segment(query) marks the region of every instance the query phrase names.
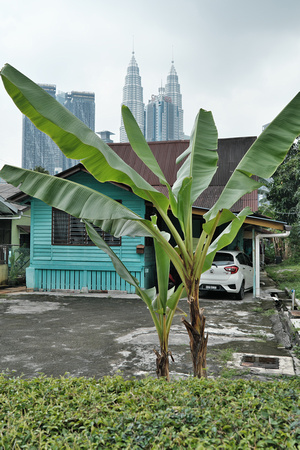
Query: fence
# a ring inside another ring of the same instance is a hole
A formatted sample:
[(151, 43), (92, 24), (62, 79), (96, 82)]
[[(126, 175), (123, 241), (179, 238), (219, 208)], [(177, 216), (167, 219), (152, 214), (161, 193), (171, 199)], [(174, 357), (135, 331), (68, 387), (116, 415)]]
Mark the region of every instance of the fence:
[(8, 284), (13, 285), (17, 284), (25, 280), (25, 271), (26, 267), (28, 267), (30, 259), (30, 249), (25, 247), (21, 247), (17, 245), (5, 244), (0, 244), (0, 266), (7, 266), (8, 270)]

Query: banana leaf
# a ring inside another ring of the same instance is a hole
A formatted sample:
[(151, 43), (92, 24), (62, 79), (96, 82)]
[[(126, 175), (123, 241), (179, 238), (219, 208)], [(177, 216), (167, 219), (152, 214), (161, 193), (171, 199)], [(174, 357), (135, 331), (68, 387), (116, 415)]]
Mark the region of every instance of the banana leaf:
[(234, 239), (238, 232), (242, 226), (246, 218), (251, 212), (250, 208), (246, 207), (239, 214), (234, 217), (223, 231), (210, 245), (207, 252), (204, 264), (202, 268), (202, 273), (210, 268), (214, 258), (216, 252), (229, 245)]
[[(158, 251), (157, 258), (157, 262), (158, 266), (157, 270), (159, 293), (157, 294), (155, 287), (148, 289), (142, 289), (139, 285), (138, 281), (129, 271), (118, 257), (97, 232), (89, 221), (83, 220), (90, 238), (96, 245), (110, 257), (116, 271), (122, 279), (135, 287), (137, 293), (147, 306), (157, 331), (159, 340), (162, 347), (167, 348), (168, 344), (168, 337), (173, 318), (177, 310), (177, 306), (183, 291), (183, 287), (182, 283), (176, 290), (168, 290), (168, 281), (170, 261), (161, 247), (155, 249)], [(156, 246), (159, 247), (159, 243), (156, 242)], [(181, 314), (185, 314), (182, 310)]]
[(79, 159), (91, 174), (100, 182), (111, 181), (122, 183), (131, 187), (134, 193), (142, 198), (159, 203), (161, 208), (166, 211), (169, 205), (168, 199), (148, 183), (133, 169), (128, 165), (105, 143), (91, 130), (43, 89), (7, 63), (1, 70), (2, 80), (5, 88), (20, 111), (28, 117), (38, 129), (49, 135), (67, 157), (73, 159)]
[(153, 227), (151, 221), (144, 219), (120, 203), (92, 189), (65, 179), (29, 170), (7, 165), (5, 165), (0, 172), (0, 176), (15, 187), (19, 187), (22, 191), (31, 196), (39, 199), (51, 206), (62, 210), (75, 217), (88, 219), (94, 222), (104, 230), (111, 233), (111, 224), (119, 224), (117, 237), (125, 235), (136, 236), (152, 236), (151, 230)]
[(281, 164), (294, 141), (300, 134), (300, 92), (292, 100), (272, 122), (268, 126), (253, 144), (242, 159), (236, 168), (216, 203), (204, 217), (208, 221), (215, 216), (220, 209), (225, 208), (229, 209), (244, 195), (251, 192), (264, 184), (263, 182), (258, 182), (256, 178), (266, 179), (272, 176), (276, 169)]
[(122, 105), (122, 115), (125, 128), (130, 144), (133, 149), (137, 155), (152, 172), (152, 173), (158, 177), (161, 183), (169, 187), (169, 184), (166, 179), (147, 142), (146, 141), (142, 132), (139, 127), (130, 110), (126, 105)]
[(178, 171), (177, 178), (172, 190), (174, 195), (178, 196), (185, 178), (192, 178), (191, 192), (188, 205), (192, 206), (195, 201), (199, 196), (209, 185), (217, 169), (218, 155), (216, 150), (218, 145), (218, 135), (214, 120), (211, 112), (200, 109), (195, 121), (194, 127), (191, 136), (189, 148), (176, 160), (179, 162), (186, 156), (188, 157)]

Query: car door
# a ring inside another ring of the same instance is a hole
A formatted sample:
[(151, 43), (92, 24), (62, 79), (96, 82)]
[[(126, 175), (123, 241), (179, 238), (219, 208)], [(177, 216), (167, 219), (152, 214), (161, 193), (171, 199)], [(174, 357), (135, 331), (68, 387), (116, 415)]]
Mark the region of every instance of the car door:
[(249, 258), (245, 254), (241, 253), (240, 252), (237, 256), (237, 260), (238, 260), (241, 272), (245, 281), (245, 289), (251, 289), (253, 285), (253, 271), (252, 264)]

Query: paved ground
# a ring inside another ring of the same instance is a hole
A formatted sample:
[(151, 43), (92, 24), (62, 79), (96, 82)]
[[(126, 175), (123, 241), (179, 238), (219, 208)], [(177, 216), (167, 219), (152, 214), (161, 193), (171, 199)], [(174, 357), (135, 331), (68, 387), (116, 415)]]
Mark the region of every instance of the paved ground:
[[(155, 375), (155, 355), (152, 348), (158, 348), (158, 342), (150, 316), (144, 303), (134, 295), (119, 294), (108, 297), (104, 294), (84, 294), (70, 295), (1, 291), (0, 296), (0, 371), (12, 371), (16, 375), (31, 377), (43, 374), (56, 377), (68, 373), (72, 376), (100, 377), (121, 371), (125, 377), (134, 376)], [(208, 345), (208, 375), (217, 376), (222, 372), (228, 376), (241, 375), (245, 377), (256, 376), (255, 368), (251, 373), (247, 367), (235, 366), (228, 370), (226, 359), (232, 356), (232, 352), (261, 355), (272, 355), (282, 357), (291, 357), (278, 326), (279, 321), (272, 300), (253, 300), (252, 293), (246, 295), (244, 301), (235, 301), (221, 297), (201, 299), (207, 317)], [(171, 332), (169, 346), (176, 362), (170, 364), (171, 376), (188, 376), (192, 370), (188, 337), (179, 317), (176, 317)], [(188, 312), (187, 300), (181, 300), (179, 307)], [(270, 316), (270, 310), (276, 313)]]

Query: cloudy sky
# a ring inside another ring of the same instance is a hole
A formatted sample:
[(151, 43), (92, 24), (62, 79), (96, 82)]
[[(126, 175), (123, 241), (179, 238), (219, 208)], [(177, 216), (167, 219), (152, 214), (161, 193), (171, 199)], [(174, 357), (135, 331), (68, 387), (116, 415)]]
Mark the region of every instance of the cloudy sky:
[[(120, 110), (124, 81), (134, 42), (134, 48), (144, 90), (144, 104), (152, 94), (156, 94), (161, 83), (165, 84), (173, 55), (182, 93), (184, 114), (184, 132), (190, 134), (195, 116), (200, 107), (213, 112), (220, 137), (259, 135), (262, 125), (272, 120), (295, 95), (300, 89), (300, 26), (299, 22), (300, 0), (84, 0), (53, 0), (47, 3), (36, 0), (14, 0), (1, 3), (0, 50), (1, 59), (0, 66), (9, 63), (37, 83), (56, 84), (58, 90), (66, 91), (77, 90), (96, 92), (96, 131), (107, 129), (115, 133), (114, 141), (119, 142)], [(0, 167), (5, 163), (21, 166), (22, 117), (0, 82)]]

